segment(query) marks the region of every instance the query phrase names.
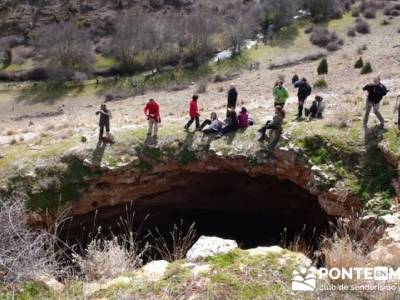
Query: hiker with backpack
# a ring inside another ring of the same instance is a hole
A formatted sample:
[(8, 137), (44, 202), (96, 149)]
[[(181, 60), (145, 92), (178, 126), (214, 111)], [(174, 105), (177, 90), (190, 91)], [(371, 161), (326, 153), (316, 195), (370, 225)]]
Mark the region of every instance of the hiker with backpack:
[(298, 88), (298, 112), (297, 117), (298, 119), (302, 118), (303, 114), (304, 105), (309, 95), (310, 97), (312, 90), (312, 89), (308, 82), (306, 78), (302, 78), (302, 79), (295, 82), (294, 85), (295, 88)]
[[(201, 128), (204, 134), (207, 134), (218, 133), (221, 131), (223, 123), (218, 118), (217, 114), (214, 112), (212, 112), (210, 116), (210, 119), (207, 119), (202, 123)], [(209, 126), (205, 129), (203, 129), (207, 126)]]
[(380, 82), (380, 77), (375, 77), (372, 82), (364, 87), (363, 90), (368, 92), (366, 103), (366, 110), (364, 120), (364, 127), (367, 128), (368, 121), (369, 119), (369, 115), (372, 108), (374, 113), (380, 122), (381, 129), (384, 128), (384, 119), (381, 114), (379, 110), (380, 106), (380, 103), (383, 98), (388, 92), (387, 88)]
[(231, 108), (235, 109), (237, 104), (238, 94), (238, 93), (234, 84), (235, 83), (232, 83), (228, 92), (227, 108)]
[(195, 122), (196, 130), (201, 130), (199, 116), (200, 118), (200, 115), (198, 107), (198, 102), (199, 96), (194, 94), (189, 104), (189, 115), (190, 119), (187, 123), (184, 128), (186, 131), (189, 130), (189, 129), (193, 122)]
[(284, 84), (283, 80), (278, 80), (275, 84), (273, 90), (274, 102), (274, 106), (281, 106), (282, 108), (285, 106), (286, 102), (289, 97), (289, 94), (287, 90), (284, 86)]
[[(96, 111), (95, 115), (100, 115), (99, 120), (99, 141), (110, 140), (110, 120), (112, 117), (110, 110), (108, 110), (106, 105), (102, 104), (100, 108), (100, 110)], [(106, 137), (104, 137), (104, 128), (106, 131)]]
[(144, 112), (148, 120), (148, 122), (149, 126), (147, 135), (154, 138), (157, 138), (158, 128), (161, 121), (159, 105), (154, 99), (150, 99), (148, 103), (146, 105), (144, 109)]

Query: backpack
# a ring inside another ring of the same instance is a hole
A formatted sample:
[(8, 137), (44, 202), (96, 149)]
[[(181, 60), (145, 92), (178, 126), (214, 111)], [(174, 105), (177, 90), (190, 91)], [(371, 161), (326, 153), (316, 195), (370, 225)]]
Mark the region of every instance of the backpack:
[(312, 92), (312, 88), (311, 87), (307, 82), (306, 87), (306, 95), (309, 96), (310, 96)]

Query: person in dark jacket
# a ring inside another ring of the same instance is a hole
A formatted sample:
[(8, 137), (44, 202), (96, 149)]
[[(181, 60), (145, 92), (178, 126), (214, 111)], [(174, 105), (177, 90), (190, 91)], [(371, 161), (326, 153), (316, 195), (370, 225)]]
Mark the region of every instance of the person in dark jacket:
[(110, 135), (110, 126), (111, 112), (108, 110), (106, 105), (104, 104), (102, 104), (100, 108), (101, 109), (96, 112), (96, 115), (100, 115), (99, 122), (100, 131), (99, 132), (99, 141), (102, 141), (104, 137), (103, 138), (104, 132), (104, 127), (106, 130), (106, 138), (109, 139)]
[(366, 102), (366, 110), (364, 120), (364, 127), (367, 127), (369, 117), (372, 108), (374, 113), (379, 120), (382, 128), (384, 127), (384, 119), (381, 114), (379, 110), (380, 103), (383, 98), (387, 93), (388, 92), (385, 86), (380, 82), (380, 78), (376, 76), (373, 80), (373, 82), (367, 85), (363, 88), (363, 90), (368, 92), (368, 94)]
[(192, 99), (189, 104), (189, 113), (190, 119), (183, 129), (188, 130), (195, 120), (196, 130), (201, 130), (199, 116), (200, 118), (200, 115), (198, 107), (198, 102), (199, 96), (197, 95), (193, 95)]
[(298, 111), (297, 118), (302, 118), (304, 105), (307, 99), (307, 97), (311, 95), (312, 89), (308, 82), (306, 78), (302, 78), (302, 79), (296, 82), (295, 83), (294, 85), (297, 89), (298, 87)]
[(235, 110), (233, 109), (228, 109), (227, 112), (227, 119), (225, 120), (224, 125), (221, 131), (217, 136), (217, 137), (221, 137), (221, 136), (230, 132), (233, 132), (239, 129), (239, 123), (238, 116)]
[(232, 83), (228, 92), (228, 99), (227, 108), (230, 108), (235, 109), (237, 104), (238, 94), (237, 90), (236, 89), (234, 84)]
[(311, 107), (308, 110), (306, 107), (305, 112), (306, 117), (309, 117), (309, 121), (310, 120), (317, 118), (321, 119), (323, 118), (323, 114), (325, 107), (324, 103), (322, 102), (324, 97), (317, 95), (312, 103)]

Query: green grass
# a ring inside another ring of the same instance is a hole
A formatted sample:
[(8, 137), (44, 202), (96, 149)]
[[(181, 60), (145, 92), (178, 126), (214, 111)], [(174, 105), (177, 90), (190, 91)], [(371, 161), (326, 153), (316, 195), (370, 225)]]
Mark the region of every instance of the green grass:
[(117, 66), (117, 62), (114, 58), (108, 57), (106, 57), (102, 55), (95, 55), (95, 62), (93, 66), (96, 69), (108, 69)]
[(0, 69), (0, 71), (7, 72), (15, 73), (17, 72), (28, 71), (34, 68), (34, 64), (32, 59), (28, 59), (21, 64), (12, 64), (7, 67), (3, 69)]
[(372, 198), (377, 196), (381, 197), (381, 202), (374, 206), (367, 208), (376, 213), (383, 213), (389, 209), (392, 197), (394, 196), (395, 192), (391, 185), (391, 181), (396, 177), (396, 172), (388, 163), (381, 152), (377, 147), (372, 147), (364, 154), (359, 150), (364, 149), (363, 140), (361, 140), (358, 126), (356, 129), (341, 130), (339, 135), (335, 134), (335, 129), (331, 128), (332, 131), (327, 131), (323, 134), (314, 135), (308, 136), (304, 133), (298, 135), (297, 144), (303, 150), (313, 164), (321, 166), (334, 165), (337, 179), (343, 181), (351, 191), (352, 191), (366, 204)]

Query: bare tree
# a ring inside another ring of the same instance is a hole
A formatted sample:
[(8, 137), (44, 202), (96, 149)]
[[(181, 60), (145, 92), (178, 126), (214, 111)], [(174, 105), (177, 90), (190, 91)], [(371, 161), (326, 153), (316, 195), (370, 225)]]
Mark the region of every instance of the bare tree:
[(228, 26), (225, 35), (227, 44), (232, 50), (232, 56), (234, 57), (241, 54), (243, 48), (245, 44), (245, 40), (251, 37), (251, 29), (243, 19), (236, 24), (233, 24)]
[(146, 54), (146, 65), (150, 66), (153, 69), (159, 71), (164, 63), (170, 60), (175, 56), (177, 56), (174, 45), (175, 40), (174, 35), (175, 28), (170, 24), (174, 24), (171, 19), (167, 17), (150, 17), (145, 20), (143, 27), (142, 38), (143, 42), (143, 49)]
[(14, 199), (8, 203), (0, 200), (0, 230), (1, 234), (0, 245), (0, 282), (16, 282), (33, 279), (37, 275), (53, 275), (54, 267), (49, 249), (52, 241), (52, 236), (45, 231), (39, 230), (34, 230), (30, 228), (27, 222), (27, 213), (24, 205), (24, 201), (20, 199)]
[(117, 25), (116, 32), (112, 38), (112, 43), (111, 50), (112, 54), (117, 60), (119, 64), (121, 70), (125, 72), (132, 72), (136, 71), (138, 65), (137, 58), (143, 48), (144, 41), (143, 39), (144, 25), (146, 21), (146, 17), (137, 15), (124, 15), (120, 20)]
[(264, 31), (268, 30), (272, 24), (276, 31), (277, 30), (291, 23), (295, 15), (297, 10), (301, 7), (299, 3), (301, 1), (289, 0), (263, 0), (261, 6), (264, 13), (262, 24), (262, 27)]
[(184, 62), (191, 64), (196, 67), (205, 61), (206, 57), (213, 52), (212, 35), (218, 31), (220, 23), (210, 15), (199, 10), (190, 15), (183, 17), (179, 28), (182, 29), (177, 32), (179, 35), (178, 43), (183, 57)]
[(75, 71), (86, 72), (90, 70), (92, 61), (92, 54), (90, 44), (90, 39), (87, 32), (73, 23), (67, 23), (51, 24), (46, 26), (39, 30), (38, 34), (38, 38), (35, 42), (38, 50), (43, 57), (48, 60), (49, 69), (54, 71), (54, 76), (59, 78), (55, 79), (63, 79), (70, 78)]

